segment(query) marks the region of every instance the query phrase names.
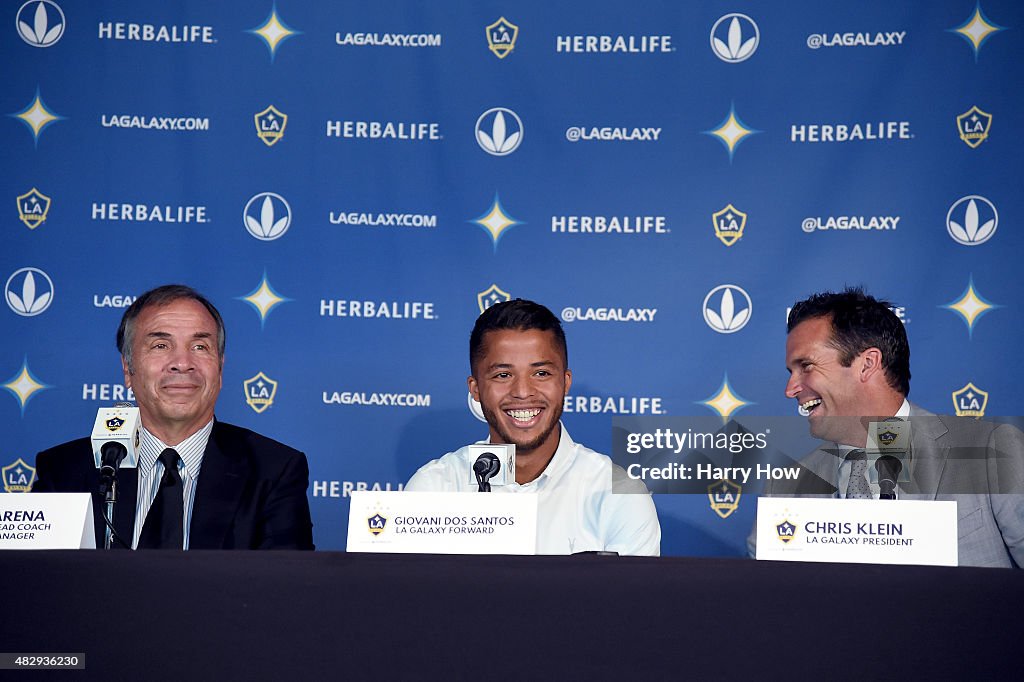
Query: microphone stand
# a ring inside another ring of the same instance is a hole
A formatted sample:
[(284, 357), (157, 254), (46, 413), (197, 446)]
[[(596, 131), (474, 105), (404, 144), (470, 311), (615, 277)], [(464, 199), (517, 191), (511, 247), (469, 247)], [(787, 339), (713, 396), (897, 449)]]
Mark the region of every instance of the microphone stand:
[(105, 530), (104, 549), (109, 551), (112, 547), (113, 531), (112, 521), (114, 517), (114, 511), (117, 500), (117, 478), (116, 473), (112, 476), (106, 491), (105, 500), (105, 516), (104, 520), (106, 524)]

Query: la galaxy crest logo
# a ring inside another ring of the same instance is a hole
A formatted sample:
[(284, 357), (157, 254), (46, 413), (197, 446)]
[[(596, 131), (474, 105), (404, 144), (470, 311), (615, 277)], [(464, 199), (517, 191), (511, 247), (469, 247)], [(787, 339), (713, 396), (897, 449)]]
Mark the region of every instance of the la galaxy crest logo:
[(254, 115), (255, 124), (258, 137), (268, 146), (272, 146), (282, 139), (284, 134), (288, 116), (277, 109), (272, 104), (262, 111)]
[(386, 529), (387, 518), (383, 516), (378, 512), (372, 516), (367, 518), (367, 526), (370, 533), (375, 536), (379, 536)]
[(489, 49), (496, 56), (500, 59), (504, 59), (510, 52), (514, 50), (519, 28), (510, 22), (502, 16), (492, 24), (487, 26), (485, 30)]
[(2, 468), (4, 490), (8, 493), (25, 493), (30, 492), (33, 483), (35, 479), (36, 470), (20, 458), (13, 463)]
[(714, 483), (708, 486), (708, 495), (711, 509), (723, 519), (727, 518), (738, 509), (739, 504), (742, 492), (742, 487), (730, 480), (727, 479), (722, 481)]
[(981, 390), (969, 381), (964, 387), (956, 391), (952, 392), (952, 397), (956, 416), (961, 417), (972, 417), (979, 418), (984, 417), (986, 407), (989, 395), (988, 392)]
[(23, 41), (34, 47), (43, 48), (51, 47), (61, 39), (66, 23), (65, 17), (60, 7), (50, 0), (31, 0), (22, 5), (18, 11), (16, 21), (19, 35)]
[(511, 294), (500, 289), (497, 284), (492, 284), (489, 288), (477, 294), (477, 300), (479, 309), (481, 314), (490, 307), (501, 302), (508, 302), (511, 298)]
[(742, 238), (747, 219), (747, 214), (737, 209), (730, 203), (724, 208), (712, 214), (715, 236), (727, 247), (731, 246)]
[(113, 417), (105, 421), (105, 426), (108, 431), (115, 432), (122, 428), (126, 420), (118, 417)]
[(887, 447), (893, 444), (900, 435), (890, 430), (887, 430), (877, 433), (878, 442), (882, 445)]
[(976, 149), (988, 138), (993, 116), (972, 105), (971, 109), (956, 117), (958, 131), (961, 140), (970, 147)]
[(19, 220), (31, 230), (36, 228), (47, 219), (48, 212), (51, 206), (51, 199), (33, 187), (30, 191), (17, 197), (17, 201)]
[(243, 386), (245, 394), (246, 403), (258, 414), (263, 412), (273, 405), (274, 399), (278, 385), (278, 382), (268, 377), (261, 370), (258, 374), (243, 382)]
[(778, 539), (785, 544), (787, 544), (795, 538), (796, 527), (792, 522), (785, 520), (775, 526)]

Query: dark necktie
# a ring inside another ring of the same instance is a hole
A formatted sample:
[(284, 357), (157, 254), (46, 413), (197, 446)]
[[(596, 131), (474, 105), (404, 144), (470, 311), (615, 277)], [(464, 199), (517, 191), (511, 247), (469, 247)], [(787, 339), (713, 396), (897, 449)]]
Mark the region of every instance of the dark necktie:
[(164, 464), (164, 472), (158, 492), (147, 514), (138, 545), (138, 549), (183, 549), (183, 483), (178, 470), (179, 455), (174, 449), (168, 448), (161, 453), (159, 460)]
[(860, 449), (856, 449), (849, 452), (846, 458), (851, 462), (850, 478), (846, 494), (846, 499), (872, 499), (872, 493), (867, 478), (867, 460), (865, 451)]

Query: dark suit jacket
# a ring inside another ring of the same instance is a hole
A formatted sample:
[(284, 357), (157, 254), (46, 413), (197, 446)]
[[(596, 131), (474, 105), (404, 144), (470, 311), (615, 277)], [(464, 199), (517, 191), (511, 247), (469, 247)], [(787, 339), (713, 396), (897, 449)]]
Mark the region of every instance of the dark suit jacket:
[[(308, 464), (303, 453), (246, 429), (217, 421), (214, 425), (204, 454), (195, 496), (189, 535), (189, 549), (313, 549), (311, 519), (306, 491), (308, 486)], [(37, 479), (32, 492), (92, 492), (97, 547), (102, 547), (105, 527), (101, 515), (104, 501), (99, 492), (99, 472), (94, 463), (90, 441), (85, 437), (39, 453), (36, 459)], [(121, 469), (118, 477), (119, 497), (115, 510), (114, 527), (129, 544), (133, 535), (138, 484), (138, 470)]]

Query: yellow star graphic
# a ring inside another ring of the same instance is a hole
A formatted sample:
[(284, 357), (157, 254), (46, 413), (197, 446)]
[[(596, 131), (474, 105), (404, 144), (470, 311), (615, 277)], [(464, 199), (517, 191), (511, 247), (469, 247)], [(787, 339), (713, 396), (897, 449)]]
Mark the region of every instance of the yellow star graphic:
[(747, 405), (754, 404), (745, 400), (734, 392), (729, 383), (727, 375), (725, 375), (722, 385), (714, 395), (703, 401), (699, 401), (699, 403), (708, 407), (714, 411), (722, 417), (723, 421), (727, 420), (730, 416)]
[(958, 34), (971, 44), (977, 61), (979, 51), (983, 43), (993, 34), (1005, 29), (989, 21), (982, 11), (979, 3), (970, 18), (960, 26), (949, 30)]
[(21, 120), (32, 131), (34, 139), (38, 143), (39, 136), (44, 128), (50, 124), (64, 118), (49, 111), (42, 99), (38, 89), (33, 100), (21, 113), (11, 115)]
[(26, 358), (19, 373), (5, 383), (0, 385), (14, 395), (17, 399), (20, 405), (22, 415), (24, 414), (25, 406), (32, 396), (37, 392), (52, 387), (38, 381), (32, 374), (28, 367)]
[(479, 226), (491, 236), (495, 252), (499, 240), (505, 231), (513, 227), (523, 223), (508, 215), (502, 208), (498, 194), (496, 193), (493, 203), (488, 212), (470, 222)]
[(971, 277), (968, 286), (958, 299), (941, 307), (952, 311), (960, 315), (968, 327), (970, 337), (973, 333), (973, 327), (979, 318), (989, 311), (1002, 306), (991, 303), (978, 294), (973, 285), (973, 277)]
[(282, 22), (277, 14), (275, 4), (270, 14), (263, 24), (259, 27), (250, 31), (252, 33), (261, 37), (267, 45), (271, 53), (272, 61), (276, 55), (276, 50), (280, 43), (288, 38), (301, 33), (292, 29)]
[(262, 329), (266, 319), (272, 309), (280, 304), (292, 300), (281, 296), (271, 287), (267, 278), (266, 273), (264, 273), (261, 283), (248, 295), (239, 299), (246, 301), (257, 311), (260, 316)]
[(762, 132), (747, 127), (736, 115), (734, 106), (732, 106), (728, 115), (717, 127), (704, 133), (718, 138), (728, 150), (731, 163), (736, 148), (744, 139), (750, 135)]

